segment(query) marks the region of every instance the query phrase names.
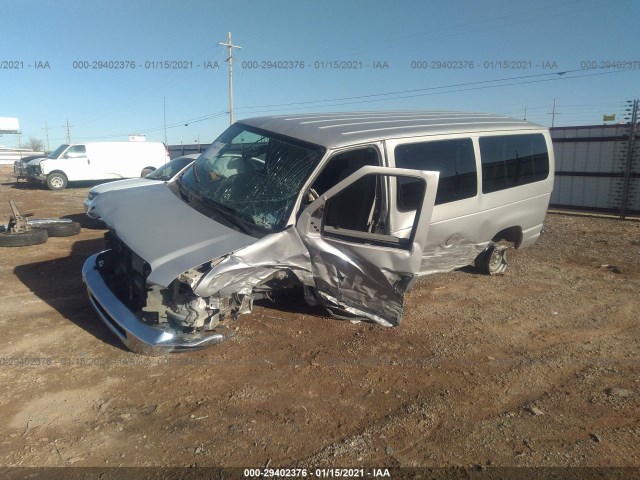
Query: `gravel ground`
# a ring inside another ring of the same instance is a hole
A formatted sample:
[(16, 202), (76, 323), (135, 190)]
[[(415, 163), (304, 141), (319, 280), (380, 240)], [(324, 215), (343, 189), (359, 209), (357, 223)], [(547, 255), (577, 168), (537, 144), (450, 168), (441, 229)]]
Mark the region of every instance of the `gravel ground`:
[(0, 167), (0, 223), (8, 221), (8, 199), (14, 199), (23, 212), (34, 212), (36, 217), (69, 217), (83, 222), (81, 235), (51, 239), (44, 245), (0, 250), (0, 378), (4, 387), (0, 392), (1, 425), (0, 466), (374, 466), (378, 467), (417, 466), (640, 466), (640, 222), (549, 213), (541, 241), (526, 250), (510, 252), (510, 266), (505, 276), (479, 276), (472, 268), (426, 277), (407, 295), (404, 323), (395, 329), (339, 321), (307, 306), (296, 294), (281, 298), (275, 304), (263, 303), (236, 321), (237, 338), (210, 349), (155, 358), (142, 357), (125, 350), (101, 323), (88, 304), (79, 271), (85, 258), (102, 247), (103, 230), (85, 220), (81, 204), (89, 187), (83, 184), (58, 193), (14, 183), (8, 167)]

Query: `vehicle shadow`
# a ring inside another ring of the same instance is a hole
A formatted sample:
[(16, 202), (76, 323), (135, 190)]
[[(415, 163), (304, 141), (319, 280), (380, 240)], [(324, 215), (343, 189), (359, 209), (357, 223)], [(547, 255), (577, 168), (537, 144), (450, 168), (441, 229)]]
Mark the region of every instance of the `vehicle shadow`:
[(271, 310), (328, 319), (333, 319), (326, 309), (322, 305), (310, 306), (304, 299), (303, 288), (290, 288), (276, 293), (272, 296), (273, 300), (266, 299), (256, 300), (254, 304), (263, 308)]
[(26, 285), (35, 295), (57, 311), (63, 316), (101, 341), (122, 350), (127, 350), (100, 320), (88, 301), (86, 289), (82, 280), (81, 271), (84, 261), (91, 255), (104, 249), (104, 242), (102, 238), (87, 240), (80, 240), (73, 244), (71, 254), (67, 257), (17, 266), (13, 269), (16, 277)]
[[(10, 181), (8, 182), (0, 183), (0, 185), (12, 187), (12, 188), (22, 190), (50, 190), (44, 182), (18, 181)], [(111, 181), (115, 181), (120, 179), (106, 180), (75, 181), (68, 184), (66, 189), (82, 188), (89, 188)]]
[(12, 187), (16, 189), (23, 190), (39, 190), (43, 188), (40, 184), (29, 182), (24, 181), (20, 182), (11, 181), (9, 182), (5, 182), (0, 184), (0, 185)]

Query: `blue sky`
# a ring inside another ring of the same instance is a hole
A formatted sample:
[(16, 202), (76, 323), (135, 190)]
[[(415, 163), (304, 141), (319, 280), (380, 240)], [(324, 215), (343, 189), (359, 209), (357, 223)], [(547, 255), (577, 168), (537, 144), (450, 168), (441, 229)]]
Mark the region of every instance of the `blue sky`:
[[(639, 0), (540, 0), (535, 2), (507, 0), (344, 0), (300, 1), (286, 0), (182, 1), (152, 0), (126, 1), (0, 0), (0, 97), (0, 117), (19, 117), (22, 142), (32, 136), (46, 141), (45, 124), (48, 128), (50, 149), (65, 141), (65, 123), (69, 121), (71, 141), (126, 140), (129, 133), (145, 134), (148, 140), (165, 141), (165, 130), (169, 144), (209, 143), (229, 124), (227, 50), (217, 45), (231, 30), (233, 43), (243, 48), (234, 52), (234, 115), (236, 120), (257, 115), (320, 111), (423, 109), (477, 111), (506, 114), (528, 120), (551, 126), (551, 105), (556, 98), (555, 126), (602, 123), (602, 114), (623, 115), (625, 101), (640, 96)], [(83, 68), (96, 66), (135, 61), (135, 69)], [(0, 136), (0, 145), (18, 146), (17, 135)], [(182, 63), (184, 69), (159, 69), (162, 61)]]

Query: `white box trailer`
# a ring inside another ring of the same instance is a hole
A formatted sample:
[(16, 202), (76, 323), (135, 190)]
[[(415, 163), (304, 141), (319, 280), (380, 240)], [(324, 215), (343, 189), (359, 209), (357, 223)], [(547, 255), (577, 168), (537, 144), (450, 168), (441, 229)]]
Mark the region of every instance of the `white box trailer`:
[(64, 189), (69, 181), (101, 180), (130, 178), (143, 176), (170, 161), (168, 150), (162, 142), (88, 142), (75, 144), (63, 144), (46, 157), (29, 162), (26, 167), (26, 175), (29, 180), (45, 182), (51, 190), (59, 190)]

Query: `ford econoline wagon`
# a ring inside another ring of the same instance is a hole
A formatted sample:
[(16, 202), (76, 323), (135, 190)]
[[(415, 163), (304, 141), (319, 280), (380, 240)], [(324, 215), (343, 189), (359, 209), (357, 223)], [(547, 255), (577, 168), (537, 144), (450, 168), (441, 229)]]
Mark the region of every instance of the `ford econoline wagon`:
[(472, 265), (488, 275), (505, 272), (507, 246), (522, 248), (533, 244), (539, 238), (553, 185), (554, 157), (547, 127), (503, 116), (477, 113), (401, 111), (309, 114), (251, 118), (234, 123), (188, 168), (168, 182), (104, 193), (95, 199), (95, 212), (109, 227), (106, 250), (88, 258), (82, 270), (91, 303), (105, 324), (132, 350), (150, 354), (204, 347), (227, 339), (227, 320), (251, 311), (254, 300), (264, 298), (281, 289), (300, 286), (308, 303), (325, 307), (330, 314), (342, 318), (371, 321), (384, 326), (398, 326), (403, 312), (403, 296), (420, 276)]

